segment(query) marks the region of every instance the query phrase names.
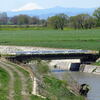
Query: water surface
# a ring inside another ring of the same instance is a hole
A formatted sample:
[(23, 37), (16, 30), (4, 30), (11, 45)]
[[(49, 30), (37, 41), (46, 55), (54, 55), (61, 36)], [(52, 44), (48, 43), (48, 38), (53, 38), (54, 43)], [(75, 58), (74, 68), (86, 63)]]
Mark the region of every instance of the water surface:
[(75, 80), (80, 84), (81, 84), (85, 83), (90, 85), (91, 88), (89, 92), (87, 97), (88, 99), (89, 100), (100, 100), (100, 75), (88, 74), (89, 73), (77, 72), (53, 72), (56, 76), (56, 77), (60, 79), (67, 80), (66, 76), (67, 78), (68, 75), (72, 75), (70, 76)]

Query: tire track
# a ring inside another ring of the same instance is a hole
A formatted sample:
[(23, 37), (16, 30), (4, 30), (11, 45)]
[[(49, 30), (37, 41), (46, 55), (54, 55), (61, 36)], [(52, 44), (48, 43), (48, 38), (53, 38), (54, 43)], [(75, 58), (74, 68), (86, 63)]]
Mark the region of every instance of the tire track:
[(14, 100), (14, 82), (15, 78), (14, 80), (14, 75), (12, 70), (5, 66), (0, 63), (0, 67), (4, 69), (6, 71), (7, 71), (10, 76), (9, 87), (8, 96), (8, 100)]
[(30, 100), (29, 93), (28, 94), (27, 83), (26, 85), (27, 81), (27, 80), (23, 73), (18, 70), (17, 68), (12, 65), (7, 63), (7, 61), (2, 61), (4, 60), (0, 61), (0, 63), (1, 63), (5, 66), (9, 67), (10, 68), (14, 71), (19, 75), (21, 81), (22, 87), (21, 95), (23, 96), (23, 100)]

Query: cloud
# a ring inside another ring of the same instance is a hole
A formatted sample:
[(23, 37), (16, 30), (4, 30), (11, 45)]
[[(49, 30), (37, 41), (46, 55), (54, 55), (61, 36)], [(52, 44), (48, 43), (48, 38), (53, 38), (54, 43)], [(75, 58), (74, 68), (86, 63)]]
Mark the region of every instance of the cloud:
[(11, 10), (15, 12), (22, 11), (31, 10), (40, 9), (44, 9), (35, 3), (29, 3), (17, 9), (16, 9)]

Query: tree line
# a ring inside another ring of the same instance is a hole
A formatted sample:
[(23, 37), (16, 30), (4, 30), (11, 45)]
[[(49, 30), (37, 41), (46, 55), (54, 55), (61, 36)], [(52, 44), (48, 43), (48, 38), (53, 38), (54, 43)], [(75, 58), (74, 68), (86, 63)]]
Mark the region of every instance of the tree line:
[(59, 14), (55, 16), (53, 16), (47, 19), (48, 26), (50, 26), (54, 28), (55, 29), (59, 29), (63, 30), (65, 26), (66, 27), (69, 27), (77, 29), (90, 29), (96, 27), (100, 27), (100, 8), (99, 8), (95, 10), (93, 14), (94, 15), (85, 14), (81, 14), (74, 16), (70, 16), (70, 17), (64, 14)]
[(0, 25), (44, 25), (45, 24), (45, 20), (43, 19), (39, 19), (38, 17), (34, 17), (36, 16), (31, 17), (27, 15), (20, 15), (12, 17), (8, 17), (6, 12), (4, 12), (0, 14)]
[(77, 29), (90, 29), (96, 27), (100, 27), (100, 8), (99, 8), (95, 10), (93, 14), (94, 15), (85, 14), (81, 14), (74, 16), (70, 16), (70, 17), (65, 14), (61, 13), (63, 14), (58, 14), (54, 16), (50, 17), (47, 19), (39, 19), (38, 17), (34, 16), (33, 17), (26, 15), (20, 15), (12, 17), (8, 17), (7, 14), (8, 13), (2, 12), (4, 13), (0, 13), (0, 25), (30, 25), (39, 26), (50, 27), (55, 29), (59, 29), (63, 30), (65, 26), (66, 27), (69, 27)]

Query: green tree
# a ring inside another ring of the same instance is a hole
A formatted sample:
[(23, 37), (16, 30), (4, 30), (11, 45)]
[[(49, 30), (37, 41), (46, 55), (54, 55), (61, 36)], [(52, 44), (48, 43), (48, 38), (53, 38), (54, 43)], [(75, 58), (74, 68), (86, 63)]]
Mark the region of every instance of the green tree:
[(96, 19), (97, 25), (98, 26), (100, 26), (100, 6), (99, 8), (95, 10), (93, 14)]
[(64, 27), (67, 23), (68, 21), (68, 16), (64, 14), (59, 14), (58, 17), (59, 23), (59, 27), (62, 31)]
[(72, 27), (74, 27), (76, 29), (86, 29), (91, 28), (95, 26), (95, 19), (91, 16), (87, 14), (78, 14), (80, 15), (70, 17), (71, 28)]
[(18, 21), (17, 19), (19, 25), (22, 25), (30, 23), (29, 22), (29, 16), (25, 15), (19, 15), (18, 17)]
[(84, 21), (84, 28), (86, 29), (90, 29), (96, 26), (96, 20), (91, 16), (87, 15), (85, 20)]
[(47, 23), (48, 26), (54, 28), (54, 29), (58, 29), (58, 21), (57, 16), (51, 16), (53, 17), (49, 17)]
[(55, 16), (53, 16), (48, 18), (48, 26), (50, 26), (54, 28), (55, 29), (59, 29), (63, 30), (65, 25), (67, 24), (68, 20), (68, 16), (64, 14), (59, 14)]

